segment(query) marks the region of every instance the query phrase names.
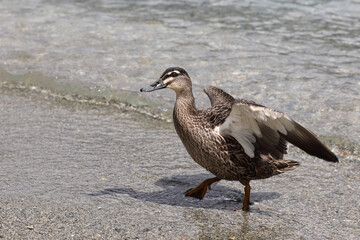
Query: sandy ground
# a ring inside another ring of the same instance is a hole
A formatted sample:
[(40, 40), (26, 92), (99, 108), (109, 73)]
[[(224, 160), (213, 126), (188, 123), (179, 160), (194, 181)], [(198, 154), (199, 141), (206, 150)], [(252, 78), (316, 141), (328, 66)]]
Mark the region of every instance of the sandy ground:
[(0, 97), (0, 239), (7, 239), (360, 239), (360, 233), (360, 163), (359, 156), (344, 156), (339, 164), (332, 164), (313, 158), (291, 148), (289, 158), (299, 160), (302, 164), (296, 171), (265, 180), (252, 182), (251, 212), (236, 211), (242, 206), (243, 191), (240, 183), (223, 181), (214, 185), (202, 201), (185, 197), (184, 192), (211, 175), (193, 162), (184, 149), (174, 130), (169, 126), (140, 120), (134, 121), (134, 117), (128, 114), (87, 107), (71, 106), (4, 93)]

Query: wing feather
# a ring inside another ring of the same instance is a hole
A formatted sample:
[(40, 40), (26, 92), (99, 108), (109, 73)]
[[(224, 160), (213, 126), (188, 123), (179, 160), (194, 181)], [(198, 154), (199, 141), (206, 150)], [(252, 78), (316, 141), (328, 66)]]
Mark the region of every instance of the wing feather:
[(286, 153), (287, 147), (286, 141), (288, 141), (301, 149), (311, 155), (321, 158), (325, 160), (334, 162), (338, 161), (337, 157), (309, 131), (283, 113), (242, 99), (235, 101), (229, 114), (224, 123), (218, 126), (218, 132), (223, 135), (230, 135), (236, 139), (243, 147), (245, 152), (249, 157), (253, 158), (257, 151), (262, 154), (270, 154), (277, 158), (281, 158)]
[[(264, 149), (275, 149), (275, 147), (279, 142), (281, 135), (278, 133), (286, 134), (288, 130), (291, 130), (293, 126), (290, 119), (286, 117), (283, 113), (258, 105), (252, 105), (244, 100), (234, 102), (230, 113), (223, 124), (219, 126), (219, 133), (223, 135), (231, 135), (242, 145), (246, 154), (252, 158), (255, 156), (255, 148), (254, 143), (258, 141), (255, 139), (260, 139), (264, 146)], [(277, 156), (281, 154), (273, 154)]]
[(294, 130), (290, 132), (286, 135), (284, 135), (284, 138), (289, 142), (298, 147), (309, 154), (325, 160), (327, 161), (334, 162), (338, 162), (338, 159), (335, 154), (328, 149), (315, 135), (296, 122), (294, 122), (294, 126), (295, 126)]

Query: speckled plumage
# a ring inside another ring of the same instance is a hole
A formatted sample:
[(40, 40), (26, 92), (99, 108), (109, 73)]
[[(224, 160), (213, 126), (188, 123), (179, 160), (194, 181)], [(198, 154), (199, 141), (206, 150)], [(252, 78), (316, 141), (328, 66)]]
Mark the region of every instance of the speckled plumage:
[(186, 195), (202, 199), (212, 183), (223, 179), (240, 181), (245, 187), (245, 196), (242, 210), (249, 210), (250, 192), (249, 182), (252, 180), (268, 178), (281, 173), (294, 170), (299, 164), (295, 161), (283, 159), (283, 155), (287, 153), (287, 142), (294, 144), (309, 154), (333, 162), (338, 162), (337, 157), (309, 131), (281, 112), (267, 108), (254, 102), (243, 99), (236, 99), (222, 90), (215, 87), (208, 87), (204, 90), (211, 102), (211, 108), (200, 110), (196, 108), (192, 90), (192, 84), (189, 76), (184, 69), (175, 67), (165, 70), (160, 79), (148, 87), (140, 90), (147, 92), (168, 87), (176, 92), (176, 100), (173, 115), (175, 129), (186, 149), (194, 161), (216, 176), (215, 178), (207, 179), (197, 187), (188, 191)]
[(209, 96), (213, 105), (209, 108), (204, 110), (196, 110), (195, 103), (192, 94), (180, 95), (176, 101), (173, 113), (174, 124), (177, 132), (185, 147), (193, 159), (200, 165), (219, 178), (227, 180), (238, 180), (244, 183), (249, 182), (250, 180), (267, 178), (285, 171), (294, 170), (298, 162), (279, 159), (275, 159), (270, 156), (265, 156), (261, 157), (259, 153), (253, 159), (246, 155), (241, 145), (231, 136), (222, 136), (214, 132), (214, 127), (222, 124), (230, 113), (232, 105), (236, 100), (220, 89), (213, 87), (209, 87), (204, 90)]

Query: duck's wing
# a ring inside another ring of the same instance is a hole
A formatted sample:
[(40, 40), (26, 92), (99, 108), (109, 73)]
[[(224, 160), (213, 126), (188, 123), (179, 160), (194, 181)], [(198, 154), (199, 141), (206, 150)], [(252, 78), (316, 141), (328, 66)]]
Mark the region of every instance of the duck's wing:
[(226, 105), (231, 107), (234, 102), (235, 102), (235, 97), (234, 99), (231, 95), (220, 89), (212, 86), (209, 86), (205, 88), (204, 91), (208, 96), (210, 100), (212, 106), (221, 105)]
[(203, 117), (209, 125), (209, 127), (213, 129), (217, 126), (222, 125), (230, 113), (231, 111), (232, 105), (234, 104), (235, 100), (233, 97), (224, 91), (218, 88), (211, 86), (209, 86), (204, 89), (204, 91), (208, 96), (210, 100), (211, 104), (211, 107), (202, 111)]
[(229, 113), (223, 122), (214, 128), (217, 132), (224, 136), (229, 135), (233, 136), (242, 146), (245, 152), (249, 157), (253, 158), (256, 152), (264, 154), (268, 153), (277, 158), (282, 158), (282, 154), (286, 153), (286, 140), (309, 154), (323, 159), (327, 161), (336, 162), (338, 161), (337, 157), (322, 143), (313, 134), (298, 123), (287, 116), (283, 113), (243, 99), (237, 99), (234, 102)]
[[(236, 99), (224, 91), (218, 88), (211, 86), (208, 87), (203, 90), (208, 96), (211, 102), (212, 107), (204, 111), (204, 115), (211, 128), (215, 128), (224, 123), (231, 111)], [(268, 128), (264, 127), (263, 129), (265, 137), (260, 138), (256, 138), (256, 141), (254, 142), (254, 146), (259, 153), (266, 155), (270, 154), (277, 159), (282, 159), (284, 154), (287, 152), (287, 143), (282, 136), (276, 136), (276, 140), (270, 134), (278, 135)], [(223, 136), (232, 136), (225, 133), (228, 131), (224, 131)], [(256, 105), (256, 103), (248, 101), (247, 103), (251, 104)]]

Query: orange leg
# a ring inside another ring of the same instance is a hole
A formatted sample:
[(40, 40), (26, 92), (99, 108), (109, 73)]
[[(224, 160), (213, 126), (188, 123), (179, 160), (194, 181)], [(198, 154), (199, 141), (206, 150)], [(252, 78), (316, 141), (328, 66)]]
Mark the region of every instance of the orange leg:
[(244, 189), (245, 194), (243, 204), (242, 210), (244, 211), (248, 211), (249, 210), (250, 200), (250, 192), (251, 188), (249, 184), (247, 184)]
[(188, 190), (185, 195), (188, 196), (194, 197), (199, 199), (203, 199), (207, 191), (207, 188), (211, 189), (210, 187), (213, 183), (221, 180), (220, 178), (216, 177), (208, 179), (207, 179), (200, 184), (200, 185), (195, 188), (191, 189)]

